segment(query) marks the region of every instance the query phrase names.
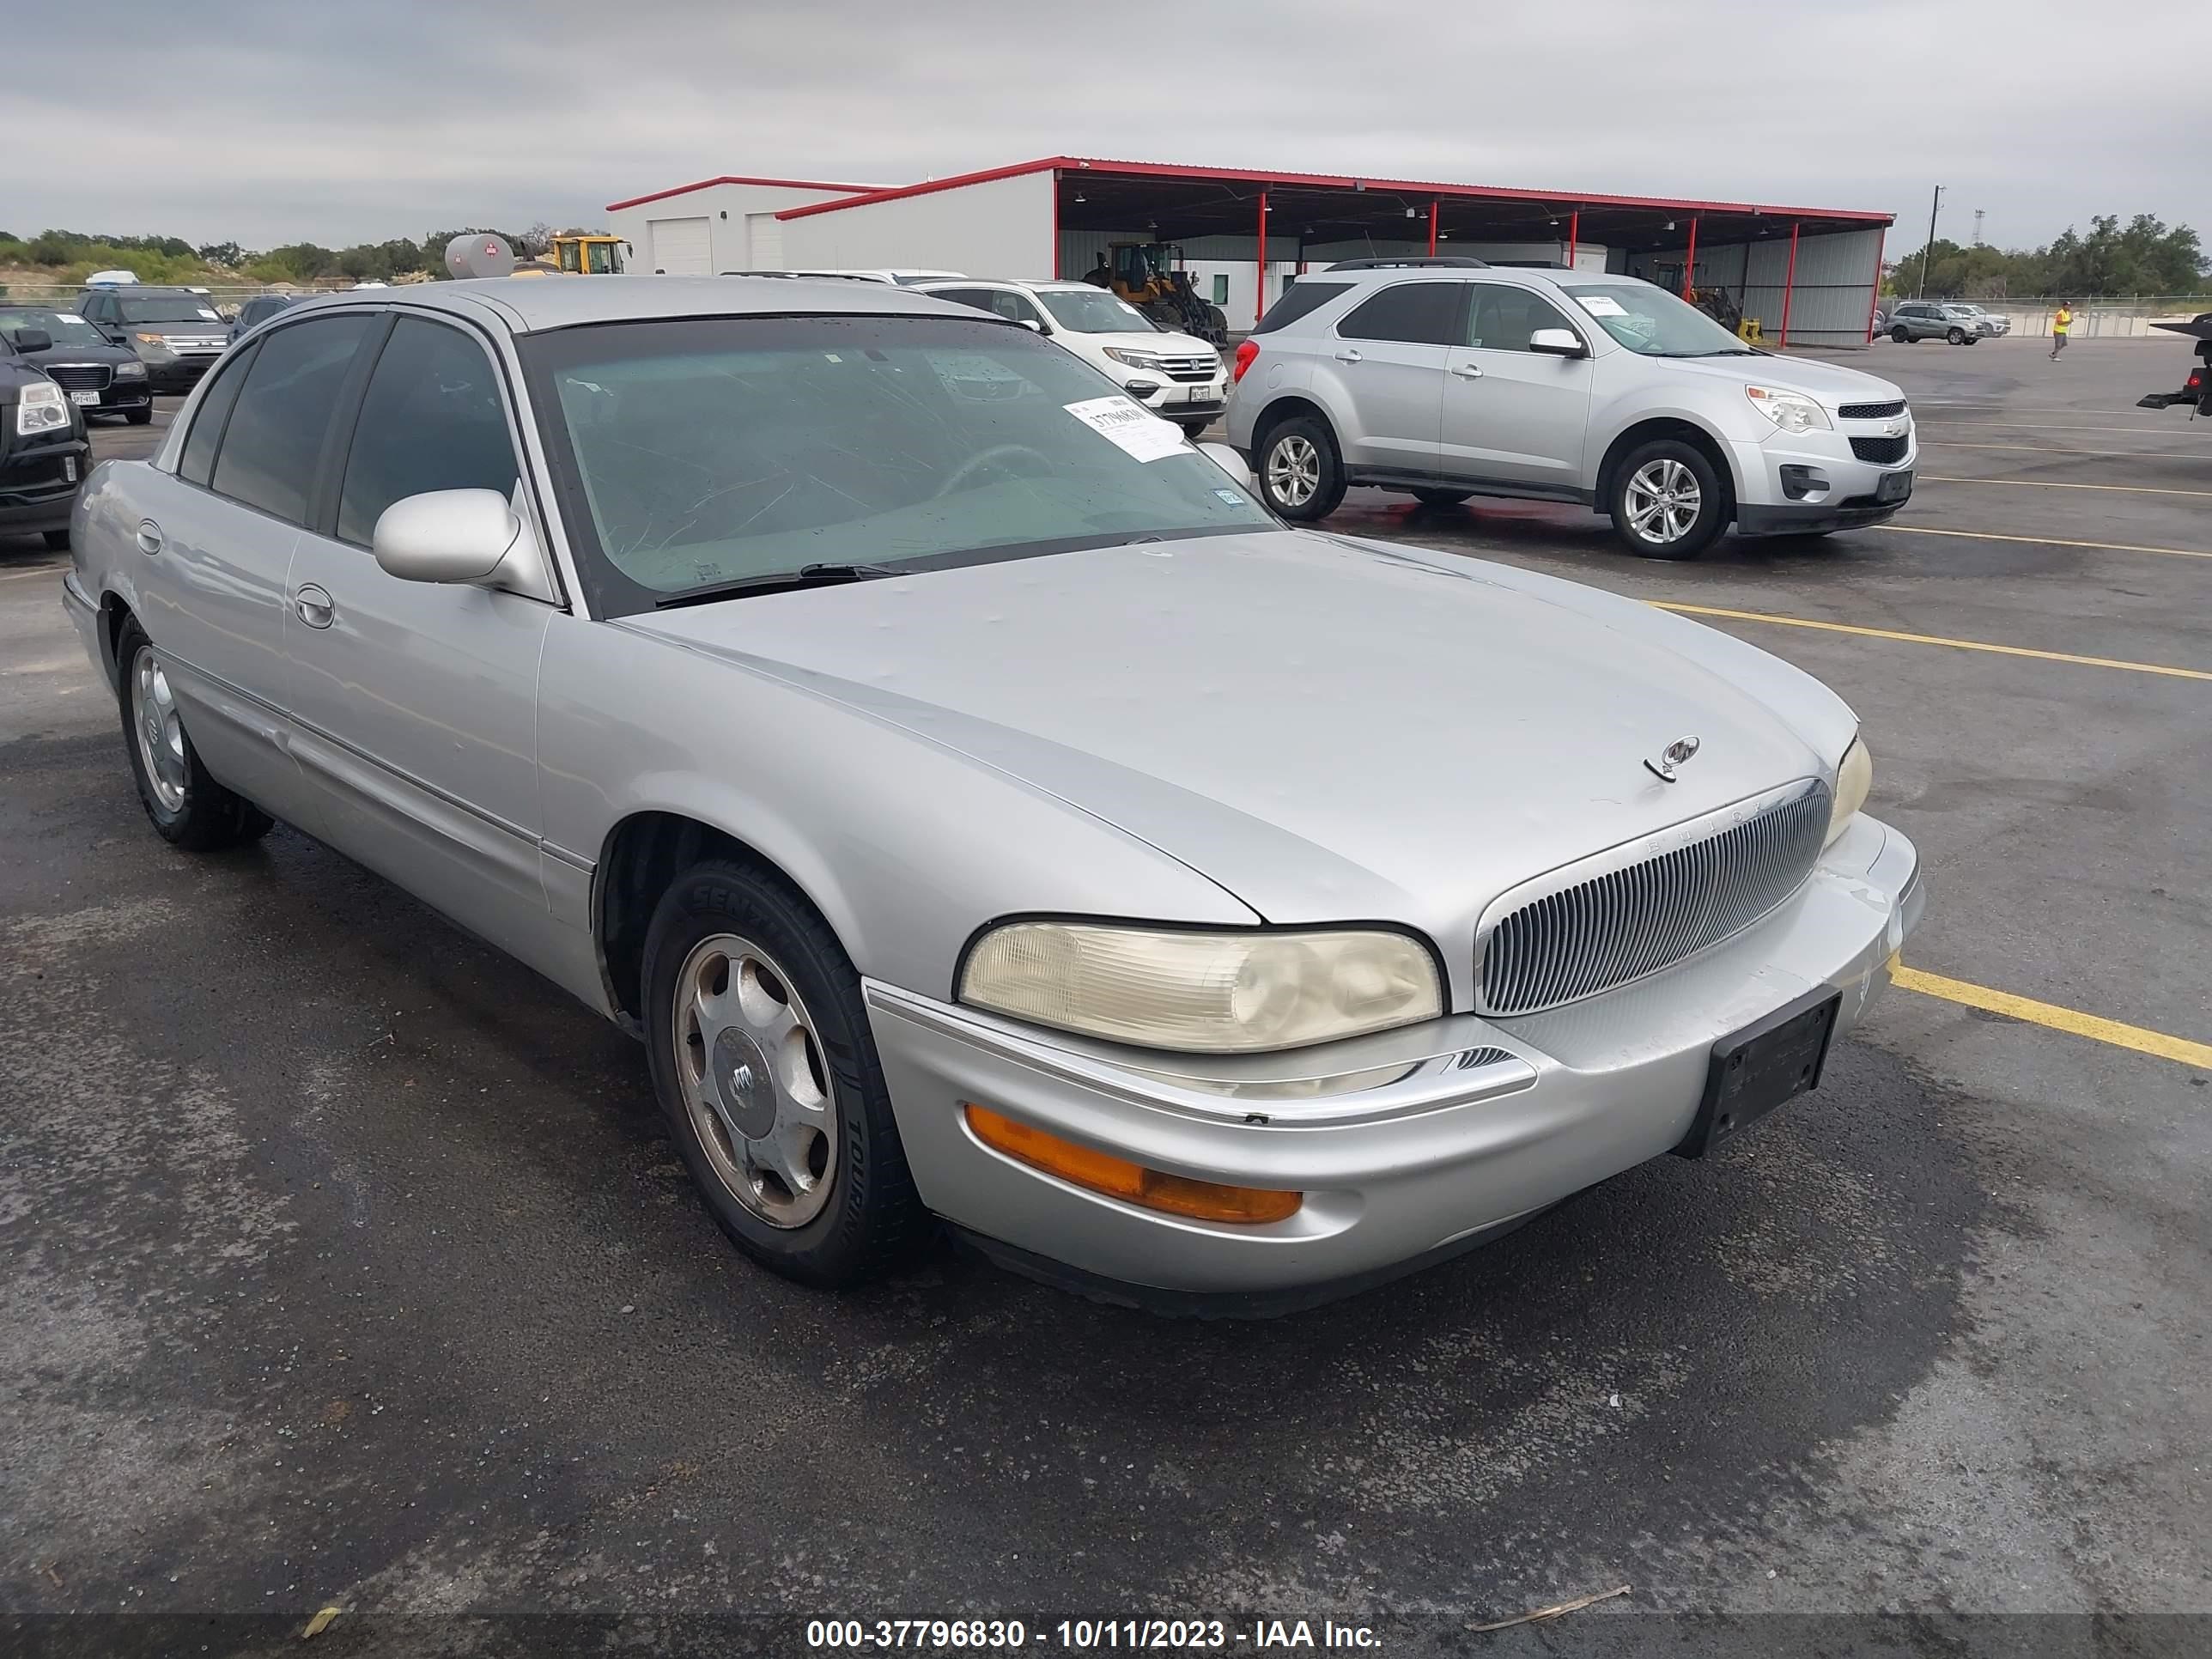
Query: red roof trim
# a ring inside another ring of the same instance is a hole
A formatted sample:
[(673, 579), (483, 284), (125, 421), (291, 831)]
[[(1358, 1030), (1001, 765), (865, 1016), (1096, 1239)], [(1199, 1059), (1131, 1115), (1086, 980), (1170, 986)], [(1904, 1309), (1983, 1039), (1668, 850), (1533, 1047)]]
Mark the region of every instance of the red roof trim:
[(1358, 176), (1274, 172), (1056, 156), (903, 186), (877, 190), (838, 201), (805, 205), (778, 213), (780, 221), (798, 218), (1048, 170), (1073, 173), (1227, 180), (1267, 187), (1311, 187), (1350, 190), (1358, 184), (1371, 191), (1395, 191), (1467, 199), (1498, 199), (1540, 202), (1561, 208), (1607, 207), (1689, 212), (1734, 213), (1887, 226), (1894, 222), (1895, 216), (1885, 213), (1688, 198), (1653, 198), (1536, 190)]
[(737, 185), (806, 189), (854, 194), (873, 194), (885, 188), (881, 186), (738, 175), (723, 175), (606, 204), (603, 210), (610, 212), (723, 185)]

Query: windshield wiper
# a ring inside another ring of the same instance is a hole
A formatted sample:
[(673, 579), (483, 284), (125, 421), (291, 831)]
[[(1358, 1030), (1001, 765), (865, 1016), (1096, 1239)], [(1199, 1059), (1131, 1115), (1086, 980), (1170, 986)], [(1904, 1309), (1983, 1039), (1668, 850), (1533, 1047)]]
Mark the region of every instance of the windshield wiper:
[(657, 610), (772, 592), (792, 591), (910, 574), (889, 566), (865, 563), (813, 562), (792, 570), (741, 578), (665, 595), (654, 603)]

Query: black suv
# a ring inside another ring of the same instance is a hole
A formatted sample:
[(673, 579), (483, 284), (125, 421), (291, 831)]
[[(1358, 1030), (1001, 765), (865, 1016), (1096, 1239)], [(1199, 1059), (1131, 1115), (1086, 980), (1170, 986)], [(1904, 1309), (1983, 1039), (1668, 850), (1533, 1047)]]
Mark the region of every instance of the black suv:
[(189, 391), (227, 348), (230, 331), (207, 295), (187, 289), (130, 284), (90, 288), (79, 298), (76, 311), (112, 343), (131, 349), (146, 367), (154, 391), (161, 392)]
[[(20, 356), (48, 375), (86, 415), (119, 414), (132, 424), (149, 424), (153, 410), (149, 374), (135, 352), (112, 343), (80, 315), (40, 306), (0, 301), (0, 331)], [(34, 343), (43, 335), (46, 344)]]
[(27, 360), (0, 334), (0, 536), (42, 532), (49, 549), (67, 547), (70, 513), (89, 464), (89, 448), (81, 413), (56, 384)]

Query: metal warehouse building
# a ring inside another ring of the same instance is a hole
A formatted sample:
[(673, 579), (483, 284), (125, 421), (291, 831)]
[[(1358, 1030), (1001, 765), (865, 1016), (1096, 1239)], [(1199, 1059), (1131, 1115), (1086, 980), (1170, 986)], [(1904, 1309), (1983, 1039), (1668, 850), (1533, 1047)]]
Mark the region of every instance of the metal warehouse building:
[(1298, 276), (1341, 258), (1443, 253), (1635, 275), (1674, 289), (1723, 288), (1778, 343), (1856, 347), (1868, 339), (1889, 214), (1742, 203), (1629, 197), (1057, 156), (896, 188), (726, 175), (609, 204), (612, 230), (631, 242), (633, 270), (695, 275), (745, 270), (932, 267), (997, 277), (1082, 276), (1114, 242), (1165, 242), (1235, 330), (1248, 327)]

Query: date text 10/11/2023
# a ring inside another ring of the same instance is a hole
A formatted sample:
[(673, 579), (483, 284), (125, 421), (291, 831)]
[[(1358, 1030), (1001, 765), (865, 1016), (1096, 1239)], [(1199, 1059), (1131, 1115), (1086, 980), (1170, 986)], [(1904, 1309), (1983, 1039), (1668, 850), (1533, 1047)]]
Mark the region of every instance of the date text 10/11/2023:
[(807, 1644), (815, 1649), (1017, 1650), (1034, 1644), (1077, 1650), (1122, 1650), (1213, 1652), (1238, 1650), (1373, 1649), (1380, 1644), (1370, 1627), (1303, 1620), (1257, 1620), (1239, 1626), (1221, 1620), (1133, 1619), (1066, 1620), (1033, 1629), (1019, 1620), (970, 1619), (830, 1620), (808, 1621)]

